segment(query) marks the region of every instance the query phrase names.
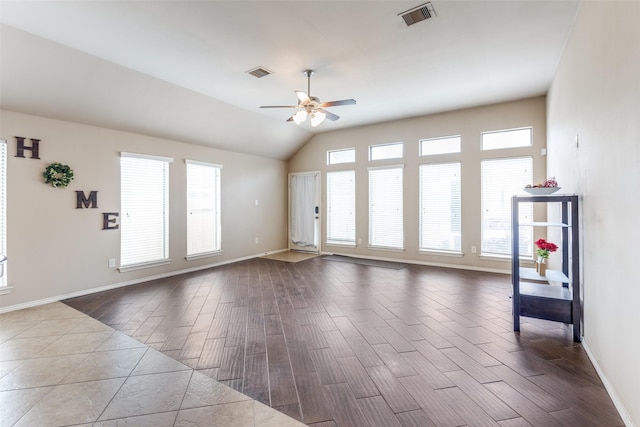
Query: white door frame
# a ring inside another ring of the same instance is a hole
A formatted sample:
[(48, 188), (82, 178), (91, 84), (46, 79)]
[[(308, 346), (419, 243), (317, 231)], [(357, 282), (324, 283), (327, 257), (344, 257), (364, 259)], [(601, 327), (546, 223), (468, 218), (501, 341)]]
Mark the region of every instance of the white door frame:
[[(287, 228), (288, 236), (288, 246), (289, 250), (300, 251), (315, 253), (319, 253), (321, 244), (321, 172), (319, 171), (309, 171), (311, 172), (289, 173), (288, 176), (288, 224)], [(293, 242), (291, 236), (291, 211), (292, 203), (291, 182), (293, 176), (304, 176), (307, 175), (316, 176), (316, 193), (315, 197), (316, 201), (316, 212), (310, 212), (314, 217), (315, 241), (313, 245), (309, 246), (302, 246)]]

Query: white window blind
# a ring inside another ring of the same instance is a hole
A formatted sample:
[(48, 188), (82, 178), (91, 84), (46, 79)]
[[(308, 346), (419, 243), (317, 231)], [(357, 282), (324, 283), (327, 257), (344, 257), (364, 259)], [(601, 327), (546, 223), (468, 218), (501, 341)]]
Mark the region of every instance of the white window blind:
[[(0, 261), (3, 260), (7, 253), (6, 239), (7, 235), (6, 220), (7, 214), (6, 210), (7, 206), (6, 199), (7, 164), (7, 145), (6, 140), (0, 140)], [(7, 286), (7, 261), (0, 265), (0, 287)]]
[(372, 247), (392, 249), (403, 249), (403, 166), (393, 166), (391, 167), (369, 168), (369, 245)]
[(327, 172), (327, 243), (340, 244), (355, 245), (356, 241), (355, 222), (355, 197), (356, 193), (355, 180), (355, 170), (347, 170), (343, 171)]
[[(481, 237), (481, 251), (483, 255), (511, 256), (511, 197), (520, 192), (526, 185), (531, 183), (533, 178), (533, 157), (514, 157), (488, 160), (481, 161), (481, 220), (482, 224)], [(531, 257), (533, 253), (533, 234), (532, 227), (521, 227), (519, 231), (520, 235), (520, 253), (522, 257)], [(531, 203), (521, 203), (519, 213), (519, 223), (532, 223), (533, 207)]]
[(461, 163), (456, 161), (451, 163), (429, 164), (421, 165), (419, 171), (420, 187), (420, 249), (461, 253)]
[(218, 253), (221, 249), (220, 198), (220, 176), (222, 166), (206, 163), (186, 160), (187, 176), (187, 259)]
[(132, 269), (168, 263), (169, 181), (169, 164), (173, 159), (128, 153), (121, 153), (121, 251), (120, 270)]

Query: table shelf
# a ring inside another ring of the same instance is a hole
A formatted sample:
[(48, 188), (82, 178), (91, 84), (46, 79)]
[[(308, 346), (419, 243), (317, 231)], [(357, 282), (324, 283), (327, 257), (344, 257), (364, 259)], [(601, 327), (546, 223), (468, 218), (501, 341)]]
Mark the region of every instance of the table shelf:
[[(512, 270), (514, 331), (520, 331), (520, 316), (538, 318), (572, 324), (574, 341), (580, 342), (581, 338), (580, 324), (581, 318), (578, 221), (578, 195), (548, 195), (544, 196), (513, 196), (512, 201)], [(544, 227), (560, 227), (562, 238), (560, 244), (562, 256), (561, 270), (547, 270), (545, 276), (539, 275), (534, 268), (520, 268), (519, 237), (519, 230), (521, 226)], [(519, 223), (519, 203), (561, 203), (562, 222), (543, 222)]]

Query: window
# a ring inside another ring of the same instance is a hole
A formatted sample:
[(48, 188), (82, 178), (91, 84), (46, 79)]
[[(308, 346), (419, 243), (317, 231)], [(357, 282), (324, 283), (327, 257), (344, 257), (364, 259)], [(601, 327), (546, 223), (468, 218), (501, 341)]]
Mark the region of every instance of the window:
[(351, 163), (355, 162), (355, 149), (351, 148), (352, 149), (330, 150), (327, 153), (327, 164), (330, 165), (345, 163)]
[(221, 230), (220, 207), (220, 176), (222, 166), (201, 162), (186, 160), (187, 180), (187, 259), (193, 259), (214, 254), (221, 253)]
[[(532, 171), (533, 165), (532, 157), (515, 157), (508, 158), (485, 160), (481, 162), (481, 251), (483, 255), (511, 256), (511, 197), (521, 191), (524, 186), (532, 182), (533, 175)], [(532, 257), (533, 251), (533, 235), (532, 227), (520, 227), (520, 256)], [(519, 213), (519, 223), (532, 223), (533, 207), (531, 203), (521, 203)]]
[(7, 286), (7, 267), (5, 257), (7, 253), (6, 236), (7, 238), (6, 217), (6, 191), (7, 169), (7, 145), (6, 140), (0, 140), (0, 288)]
[(369, 160), (373, 161), (378, 160), (390, 159), (401, 158), (403, 157), (403, 142), (397, 142), (388, 144), (374, 145), (369, 146)]
[(489, 150), (520, 147), (527, 147), (532, 145), (532, 128), (521, 128), (519, 129), (503, 130), (499, 131), (485, 132), (482, 133), (482, 150)]
[(168, 263), (168, 202), (169, 164), (173, 159), (128, 153), (121, 153), (121, 250), (120, 271), (125, 271)]
[(356, 241), (355, 222), (355, 196), (356, 192), (355, 181), (355, 170), (327, 172), (327, 243), (336, 244), (355, 245)]
[(403, 249), (403, 166), (393, 166), (391, 167), (369, 168), (369, 247), (392, 249)]
[(461, 150), (461, 136), (448, 136), (450, 137), (445, 137), (425, 139), (419, 141), (420, 145), (420, 156), (425, 156), (442, 154), (453, 153), (459, 153)]
[(420, 188), (420, 228), (419, 249), (461, 253), (461, 162), (452, 163), (430, 164), (421, 165), (419, 170)]

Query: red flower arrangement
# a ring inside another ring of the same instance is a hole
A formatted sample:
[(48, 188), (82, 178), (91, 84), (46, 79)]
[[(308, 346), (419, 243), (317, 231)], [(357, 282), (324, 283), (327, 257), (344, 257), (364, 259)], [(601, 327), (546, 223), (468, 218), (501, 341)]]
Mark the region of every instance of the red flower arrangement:
[(543, 258), (542, 262), (548, 258), (551, 252), (555, 252), (559, 247), (555, 244), (547, 241), (543, 239), (538, 239), (535, 243), (538, 248), (537, 251), (539, 258)]

